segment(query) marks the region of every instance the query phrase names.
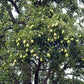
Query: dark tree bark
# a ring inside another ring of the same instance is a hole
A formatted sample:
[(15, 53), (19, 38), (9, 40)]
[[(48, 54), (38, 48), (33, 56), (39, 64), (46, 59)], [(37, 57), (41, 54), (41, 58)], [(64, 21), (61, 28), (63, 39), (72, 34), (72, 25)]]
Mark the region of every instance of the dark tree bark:
[(35, 77), (34, 84), (38, 84), (38, 80), (39, 70), (42, 62), (39, 61), (38, 65), (36, 67), (35, 73)]
[(37, 70), (36, 69), (35, 76), (35, 84), (38, 84), (38, 75), (39, 71)]
[(19, 9), (16, 4), (13, 0), (9, 0), (11, 3), (15, 8), (18, 13), (20, 13)]

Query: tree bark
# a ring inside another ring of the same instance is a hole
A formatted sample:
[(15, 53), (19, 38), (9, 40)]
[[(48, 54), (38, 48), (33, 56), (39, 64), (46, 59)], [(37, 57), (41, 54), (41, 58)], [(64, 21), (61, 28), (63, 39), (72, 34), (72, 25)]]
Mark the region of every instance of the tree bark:
[(36, 65), (35, 77), (34, 84), (38, 84), (38, 76), (41, 63), (40, 60), (37, 66)]
[(38, 75), (39, 71), (37, 70), (36, 69), (35, 76), (35, 84), (38, 84)]
[(18, 13), (20, 13), (19, 9), (16, 4), (13, 0), (9, 0), (11, 3), (15, 8)]

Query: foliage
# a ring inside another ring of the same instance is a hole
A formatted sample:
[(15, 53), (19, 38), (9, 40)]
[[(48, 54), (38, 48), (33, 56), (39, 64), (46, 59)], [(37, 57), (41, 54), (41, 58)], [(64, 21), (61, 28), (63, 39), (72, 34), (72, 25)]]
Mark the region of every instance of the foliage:
[[(18, 83), (27, 84), (31, 84), (33, 80), (35, 84), (46, 84), (48, 81), (48, 84), (54, 84), (63, 83), (67, 84), (67, 81), (71, 82), (72, 80), (64, 78), (69, 74), (65, 73), (68, 68), (73, 70), (73, 71), (69, 73), (74, 77), (74, 81), (75, 83), (79, 83), (76, 78), (80, 78), (83, 76), (84, 72), (83, 67), (84, 69), (84, 39), (83, 35), (84, 35), (83, 31), (84, 31), (83, 29), (79, 30), (78, 31), (77, 26), (74, 26), (75, 20), (76, 22), (75, 17), (73, 17), (74, 10), (76, 12), (77, 12), (81, 9), (78, 8), (77, 2), (76, 0), (42, 0), (44, 1), (38, 0), (30, 0), (32, 1), (26, 0), (8, 0), (5, 2), (2, 0), (0, 3), (1, 3), (0, 10), (1, 13), (0, 18), (0, 39), (0, 77), (1, 83), (6, 83), (6, 82), (10, 84), (11, 82), (14, 84), (20, 84)], [(15, 18), (12, 13), (13, 8), (13, 6), (18, 14), (17, 18), (16, 16)], [(63, 14), (62, 9), (62, 8), (66, 8), (68, 9), (66, 14)], [(54, 1), (57, 4), (57, 8), (52, 5)], [(80, 80), (81, 84), (83, 83)]]

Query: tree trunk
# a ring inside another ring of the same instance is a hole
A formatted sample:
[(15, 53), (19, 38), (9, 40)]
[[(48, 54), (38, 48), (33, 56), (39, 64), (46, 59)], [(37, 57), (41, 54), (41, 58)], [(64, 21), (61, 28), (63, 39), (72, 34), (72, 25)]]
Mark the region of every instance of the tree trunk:
[(41, 64), (40, 60), (38, 63), (38, 66), (36, 66), (35, 77), (34, 84), (38, 84), (38, 79), (39, 71)]
[(33, 84), (38, 84), (38, 75), (39, 71), (37, 70), (36, 69), (35, 76), (35, 83)]

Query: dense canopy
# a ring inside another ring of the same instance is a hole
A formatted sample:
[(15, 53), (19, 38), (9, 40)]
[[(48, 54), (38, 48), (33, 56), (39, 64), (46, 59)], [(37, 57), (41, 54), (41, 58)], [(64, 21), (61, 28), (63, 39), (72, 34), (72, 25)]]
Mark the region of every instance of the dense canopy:
[[(81, 23), (76, 23), (77, 20), (84, 15), (83, 11), (84, 9), (79, 7), (78, 4), (78, 0), (0, 0), (0, 84), (51, 84), (72, 84), (70, 83), (79, 84), (83, 84), (84, 82), (84, 29), (82, 25), (83, 19), (82, 19)], [(71, 70), (67, 74), (66, 70)], [(82, 0), (79, 2), (84, 3), (84, 1)], [(69, 76), (70, 77), (72, 78), (70, 80)]]

